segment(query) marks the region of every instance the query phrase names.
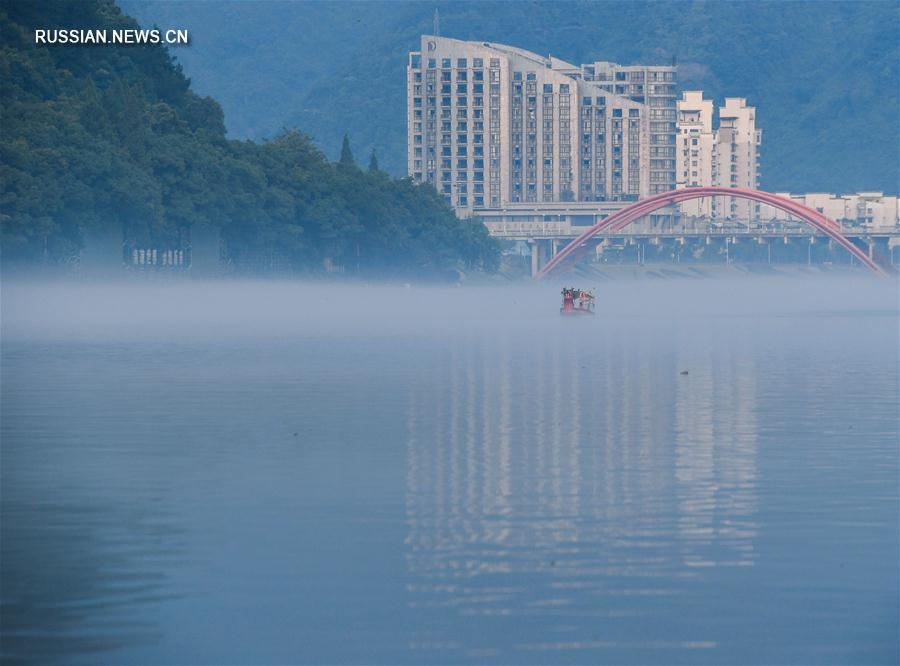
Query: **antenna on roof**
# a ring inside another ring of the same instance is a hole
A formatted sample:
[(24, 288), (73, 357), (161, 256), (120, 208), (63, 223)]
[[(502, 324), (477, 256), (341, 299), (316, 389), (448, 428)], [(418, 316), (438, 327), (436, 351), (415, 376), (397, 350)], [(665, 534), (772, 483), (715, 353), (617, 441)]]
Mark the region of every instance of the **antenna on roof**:
[(677, 66), (677, 55), (675, 54), (673, 54), (672, 59), (672, 65), (673, 67)]
[(435, 8), (433, 22), (433, 34), (436, 36), (440, 36), (440, 21), (439, 12), (437, 8)]

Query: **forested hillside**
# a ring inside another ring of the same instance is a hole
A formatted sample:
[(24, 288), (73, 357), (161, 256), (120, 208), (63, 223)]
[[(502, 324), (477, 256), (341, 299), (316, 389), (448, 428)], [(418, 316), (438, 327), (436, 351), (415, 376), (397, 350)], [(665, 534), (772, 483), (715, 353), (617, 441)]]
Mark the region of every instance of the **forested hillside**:
[(398, 175), (405, 171), (405, 60), (407, 51), (417, 48), (419, 34), (431, 32), (434, 8), (440, 9), (442, 35), (507, 43), (574, 62), (598, 60), (669, 63), (677, 57), (682, 89), (702, 88), (719, 102), (726, 96), (745, 96), (758, 107), (758, 124), (763, 128), (762, 187), (769, 190), (838, 191), (877, 189), (896, 194), (900, 177), (898, 166), (898, 16), (895, 2), (453, 2), (274, 2), (162, 2), (158, 0), (124, 0), (143, 22), (191, 28), (193, 45), (176, 53), (199, 89), (223, 102), (229, 132), (240, 139), (272, 136), (283, 127), (302, 127), (334, 158), (344, 131), (366, 150), (376, 146), (386, 169)]
[(497, 265), (498, 249), (482, 224), (460, 222), (432, 187), (416, 187), (406, 180), (394, 180), (377, 168), (359, 169), (348, 152), (334, 165), (299, 131), (286, 131), (264, 144), (226, 139), (223, 112), (215, 100), (195, 94), (182, 71), (163, 46), (34, 46), (33, 28), (91, 28), (136, 27), (136, 21), (123, 14), (111, 0), (60, 0), (52, 2), (4, 2), (0, 7), (2, 134), (0, 145), (0, 219), (4, 260), (61, 261), (78, 254), (87, 229), (125, 225), (132, 236), (158, 240), (173, 236), (187, 224), (218, 225), (232, 258), (240, 269), (243, 258), (273, 248), (297, 271), (316, 271), (329, 261), (366, 274), (434, 275), (461, 265), (491, 269)]

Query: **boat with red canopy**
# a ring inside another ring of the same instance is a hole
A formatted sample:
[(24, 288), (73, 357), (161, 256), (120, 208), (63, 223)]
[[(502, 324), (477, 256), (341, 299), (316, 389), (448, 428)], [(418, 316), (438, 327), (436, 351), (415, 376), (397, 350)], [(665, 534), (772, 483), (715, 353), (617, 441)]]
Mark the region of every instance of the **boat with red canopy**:
[(595, 297), (592, 290), (590, 291), (581, 290), (573, 287), (569, 288), (563, 287), (562, 294), (563, 301), (560, 310), (560, 314), (569, 316), (590, 315), (595, 314)]

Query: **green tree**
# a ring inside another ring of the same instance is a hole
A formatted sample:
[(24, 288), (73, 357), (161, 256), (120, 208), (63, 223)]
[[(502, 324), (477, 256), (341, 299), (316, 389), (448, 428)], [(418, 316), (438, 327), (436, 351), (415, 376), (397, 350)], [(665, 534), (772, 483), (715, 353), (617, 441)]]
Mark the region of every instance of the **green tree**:
[(407, 179), (393, 179), (380, 170), (373, 150), (368, 171), (357, 169), (345, 135), (341, 161), (331, 164), (305, 133), (291, 129), (264, 143), (226, 140), (222, 110), (214, 100), (197, 96), (164, 46), (81, 48), (38, 47), (30, 37), (35, 27), (86, 25), (97, 28), (138, 27), (109, 0), (58, 0), (48, 3), (8, 3), (0, 5), (0, 71), (7, 73), (0, 93), (3, 139), (0, 143), (0, 238), (4, 259), (37, 262), (64, 262), (78, 255), (86, 233), (99, 228), (122, 228), (129, 239), (148, 247), (176, 243), (194, 223), (218, 227), (235, 270), (250, 273), (277, 263), (299, 273), (319, 271), (328, 262), (368, 275), (436, 276), (464, 267), (491, 270), (500, 254), (482, 223), (461, 222), (431, 185), (415, 186)]
[(346, 132), (343, 137), (339, 164), (343, 166), (355, 166), (355, 163), (350, 146), (349, 138)]

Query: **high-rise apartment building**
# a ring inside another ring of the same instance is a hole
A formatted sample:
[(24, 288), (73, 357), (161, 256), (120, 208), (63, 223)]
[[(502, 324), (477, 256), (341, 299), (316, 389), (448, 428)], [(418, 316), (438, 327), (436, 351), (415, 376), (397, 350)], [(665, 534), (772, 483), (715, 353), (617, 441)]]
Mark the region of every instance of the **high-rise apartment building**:
[[(742, 98), (726, 98), (725, 105), (719, 108), (717, 129), (713, 127), (713, 101), (704, 99), (701, 91), (685, 91), (677, 104), (678, 120), (677, 161), (676, 165), (677, 187), (717, 186), (758, 189), (758, 152), (761, 141), (761, 130), (756, 128), (755, 109)], [(680, 205), (683, 217), (728, 220), (748, 224), (759, 219), (759, 205), (754, 202), (733, 197), (716, 197), (685, 202)]]
[(646, 166), (649, 180), (649, 195), (675, 189), (676, 83), (676, 68), (672, 66), (648, 66), (642, 65), (622, 66), (615, 63), (598, 61), (581, 67), (583, 80), (595, 83), (601, 89), (619, 96), (626, 96), (633, 101), (643, 104), (649, 127), (649, 162)]
[(511, 203), (545, 203), (575, 201), (630, 201), (675, 187), (675, 66), (624, 66), (603, 62), (578, 66), (509, 46), (426, 35), (421, 38), (421, 50), (408, 55), (408, 170), (415, 181), (432, 183), (463, 216), (484, 208), (498, 208)]
[[(761, 142), (761, 131), (756, 128), (755, 107), (748, 106), (744, 98), (726, 98), (725, 105), (719, 108), (719, 126), (716, 132), (717, 185), (724, 186), (755, 189), (759, 188), (758, 169), (758, 147)], [(748, 224), (759, 220), (759, 203), (731, 197), (716, 211), (718, 216), (740, 221), (747, 220)]]
[[(710, 186), (715, 182), (715, 134), (713, 128), (713, 101), (704, 99), (702, 91), (685, 91), (677, 103), (678, 123), (676, 184), (678, 189), (685, 187)], [(712, 218), (712, 202), (708, 197), (684, 202), (679, 206), (684, 218)]]

